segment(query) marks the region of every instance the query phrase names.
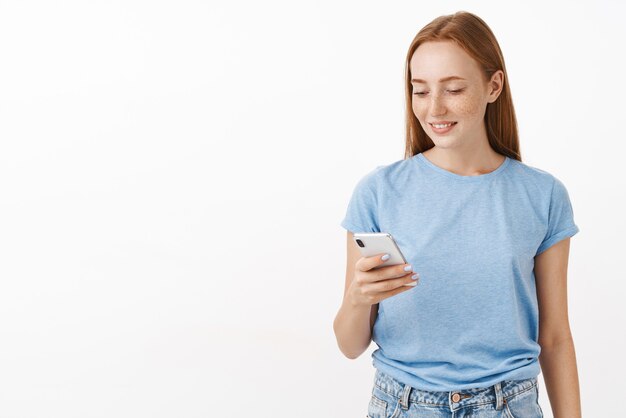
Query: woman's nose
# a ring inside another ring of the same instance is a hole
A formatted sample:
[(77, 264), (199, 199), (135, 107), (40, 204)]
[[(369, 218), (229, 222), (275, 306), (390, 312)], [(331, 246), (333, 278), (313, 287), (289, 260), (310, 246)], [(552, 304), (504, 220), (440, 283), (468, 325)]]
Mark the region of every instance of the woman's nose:
[(430, 107), (430, 111), (431, 115), (435, 116), (443, 114), (445, 114), (445, 107), (442, 99), (438, 96), (433, 95), (431, 101)]

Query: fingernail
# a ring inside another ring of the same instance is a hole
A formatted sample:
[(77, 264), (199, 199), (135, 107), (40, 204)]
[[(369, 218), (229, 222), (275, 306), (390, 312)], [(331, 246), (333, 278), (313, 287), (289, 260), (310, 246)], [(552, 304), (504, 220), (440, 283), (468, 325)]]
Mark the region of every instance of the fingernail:
[(410, 277), (414, 280), (417, 280), (419, 278), (419, 274), (417, 273), (413, 275)]
[(384, 255), (380, 258), (385, 261), (389, 259), (390, 257), (389, 253)]
[(412, 266), (410, 265), (408, 265), (404, 267), (404, 270), (407, 271), (407, 272), (412, 270)]

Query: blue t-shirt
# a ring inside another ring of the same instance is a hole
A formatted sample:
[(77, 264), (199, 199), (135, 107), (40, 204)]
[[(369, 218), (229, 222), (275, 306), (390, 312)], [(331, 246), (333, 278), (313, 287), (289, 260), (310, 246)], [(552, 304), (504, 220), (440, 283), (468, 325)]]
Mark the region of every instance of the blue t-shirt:
[(420, 282), (416, 287), (381, 301), (372, 337), (378, 348), (371, 354), (374, 367), (415, 388), (436, 391), (447, 391), (487, 387), (503, 380), (527, 379), (540, 374), (538, 335), (538, 307), (534, 271), (534, 257), (561, 240), (576, 234), (579, 230), (573, 219), (573, 211), (565, 185), (548, 172), (527, 165), (509, 157), (493, 172), (475, 176), (462, 176), (443, 169), (419, 153), (412, 157), (377, 167), (362, 177), (355, 187), (341, 226), (352, 232), (388, 232), (393, 236), (407, 260), (420, 275)]

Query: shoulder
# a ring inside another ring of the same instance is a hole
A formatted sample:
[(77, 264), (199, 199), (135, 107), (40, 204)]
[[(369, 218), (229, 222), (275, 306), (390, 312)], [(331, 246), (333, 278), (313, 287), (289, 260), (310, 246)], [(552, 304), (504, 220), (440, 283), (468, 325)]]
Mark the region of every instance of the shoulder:
[(547, 171), (520, 161), (514, 159), (510, 159), (511, 169), (510, 171), (515, 178), (515, 180), (523, 183), (527, 183), (527, 185), (550, 193), (554, 185), (561, 182), (551, 173)]
[(377, 180), (379, 186), (394, 187), (401, 187), (415, 178), (415, 163), (414, 157), (410, 158), (397, 160), (384, 165), (381, 165), (376, 168), (377, 172)]
[(412, 159), (401, 159), (385, 164), (379, 165), (364, 174), (359, 181), (359, 186), (372, 189), (376, 189), (382, 186), (390, 184), (394, 184), (410, 175), (413, 162)]

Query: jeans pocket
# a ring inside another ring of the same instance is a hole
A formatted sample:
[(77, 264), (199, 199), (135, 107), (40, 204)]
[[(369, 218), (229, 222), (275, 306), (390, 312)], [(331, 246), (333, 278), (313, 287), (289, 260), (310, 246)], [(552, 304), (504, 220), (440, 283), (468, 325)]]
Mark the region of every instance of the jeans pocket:
[(504, 408), (507, 418), (542, 418), (543, 414), (538, 403), (538, 395), (537, 386), (533, 385), (532, 387), (517, 393), (506, 399)]
[(368, 407), (368, 413), (367, 418), (386, 418), (387, 408), (387, 403), (385, 400), (381, 399), (374, 394), (372, 394), (370, 400)]

